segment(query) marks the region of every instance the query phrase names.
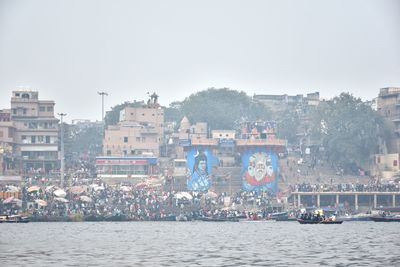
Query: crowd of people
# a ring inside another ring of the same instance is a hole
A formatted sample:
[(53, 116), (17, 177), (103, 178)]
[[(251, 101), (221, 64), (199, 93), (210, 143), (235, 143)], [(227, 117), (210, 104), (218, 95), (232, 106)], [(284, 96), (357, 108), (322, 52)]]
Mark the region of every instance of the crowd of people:
[(367, 184), (355, 183), (350, 183), (328, 184), (318, 184), (302, 183), (300, 184), (290, 185), (289, 188), (292, 192), (400, 192), (400, 183), (371, 183)]
[(245, 211), (248, 207), (262, 209), (270, 202), (274, 195), (264, 192), (259, 193), (253, 192), (239, 192), (230, 197), (227, 193), (204, 192), (179, 192), (164, 190), (162, 186), (147, 187), (140, 183), (135, 186), (126, 184), (109, 185), (100, 180), (74, 179), (69, 187), (61, 188), (51, 182), (52, 180), (35, 176), (26, 178), (23, 186), (10, 184), (1, 186), (0, 191), (4, 192), (11, 191), (20, 192), (20, 196), (0, 201), (0, 214), (19, 214), (23, 213), (30, 216), (34, 220), (160, 220), (167, 220), (182, 215), (186, 218), (201, 217), (231, 217), (248, 215)]
[[(269, 192), (251, 192), (241, 191), (233, 194), (209, 192), (177, 192), (169, 189), (159, 184), (155, 186), (147, 186), (141, 183), (135, 185), (123, 184), (110, 185), (98, 179), (85, 179), (74, 177), (70, 181), (70, 186), (61, 189), (52, 179), (37, 176), (25, 177), (22, 185), (11, 184), (5, 185), (0, 185), (0, 192), (10, 193), (15, 192), (12, 196), (0, 201), (0, 214), (25, 214), (36, 220), (167, 220), (176, 218), (215, 217), (232, 217), (243, 216), (249, 218), (255, 214), (264, 218), (276, 210), (271, 211), (271, 203), (276, 200), (276, 195)], [(352, 183), (330, 184), (317, 184), (303, 183), (289, 186), (289, 192), (400, 192), (399, 183), (371, 184)]]

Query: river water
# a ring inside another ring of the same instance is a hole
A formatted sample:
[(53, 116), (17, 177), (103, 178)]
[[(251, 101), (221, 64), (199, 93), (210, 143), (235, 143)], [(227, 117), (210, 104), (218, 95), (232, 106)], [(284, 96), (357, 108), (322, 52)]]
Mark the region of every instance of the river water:
[(205, 266), (316, 266), (320, 265), (339, 266), (400, 266), (400, 223), (345, 222), (341, 225), (301, 225), (295, 222), (256, 223), (234, 222), (88, 222), (65, 223), (0, 224), (0, 266)]

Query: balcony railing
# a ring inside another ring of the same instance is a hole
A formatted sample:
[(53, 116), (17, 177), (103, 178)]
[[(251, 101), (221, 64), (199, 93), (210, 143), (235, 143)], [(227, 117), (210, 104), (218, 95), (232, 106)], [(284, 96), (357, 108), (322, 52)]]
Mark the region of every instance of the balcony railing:
[(286, 140), (278, 139), (237, 139), (236, 142), (237, 146), (286, 146)]

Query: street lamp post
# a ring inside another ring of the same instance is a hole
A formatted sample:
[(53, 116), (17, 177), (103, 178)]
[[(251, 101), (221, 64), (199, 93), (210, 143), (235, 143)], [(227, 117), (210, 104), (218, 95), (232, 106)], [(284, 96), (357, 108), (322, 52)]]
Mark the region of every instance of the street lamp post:
[(58, 114), (61, 118), (61, 127), (60, 131), (61, 139), (61, 161), (60, 178), (60, 182), (62, 188), (64, 185), (64, 141), (63, 124), (63, 117), (67, 115), (66, 113), (58, 113)]
[(102, 98), (102, 117), (101, 119), (103, 123), (104, 120), (104, 96), (108, 96), (108, 93), (107, 93), (103, 91), (102, 92), (98, 92), (99, 96), (100, 94)]

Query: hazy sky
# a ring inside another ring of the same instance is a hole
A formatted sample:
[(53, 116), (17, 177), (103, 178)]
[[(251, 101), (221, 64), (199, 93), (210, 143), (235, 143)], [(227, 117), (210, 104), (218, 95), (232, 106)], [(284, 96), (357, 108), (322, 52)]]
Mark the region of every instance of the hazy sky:
[(96, 92), (103, 89), (110, 94), (106, 99), (105, 108), (127, 101), (147, 99), (146, 92), (157, 91), (164, 106), (175, 100), (182, 100), (191, 93), (211, 87), (227, 87), (252, 94), (302, 94), (319, 91), (325, 99), (346, 91), (364, 99), (371, 99), (377, 96), (380, 87), (400, 86), (400, 1), (371, 0), (349, 1), (251, 1), (217, 0), (188, 1), (150, 1), (49, 0), (45, 1), (0, 0), (0, 108), (9, 108), (11, 92), (21, 86), (28, 86), (33, 90), (38, 90), (41, 100), (56, 100), (56, 112), (66, 112), (68, 121), (79, 118), (95, 120), (101, 118), (101, 99)]

